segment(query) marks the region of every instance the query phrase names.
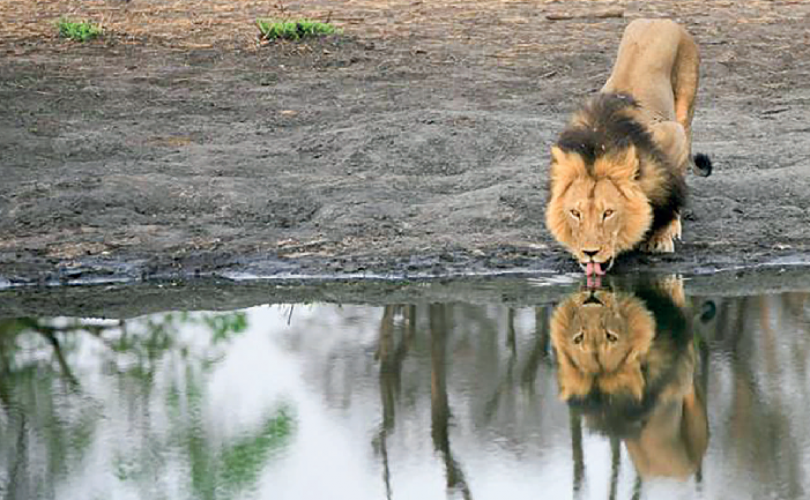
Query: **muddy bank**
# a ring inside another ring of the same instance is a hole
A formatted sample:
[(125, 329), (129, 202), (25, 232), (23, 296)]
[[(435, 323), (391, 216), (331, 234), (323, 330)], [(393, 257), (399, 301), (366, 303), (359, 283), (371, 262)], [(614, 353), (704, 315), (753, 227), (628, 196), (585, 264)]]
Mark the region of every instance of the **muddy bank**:
[(548, 148), (577, 102), (604, 82), (624, 25), (633, 17), (675, 16), (694, 34), (703, 52), (702, 79), (694, 129), (696, 150), (711, 153), (717, 167), (709, 179), (690, 177), (691, 199), (685, 216), (684, 239), (676, 254), (656, 257), (632, 255), (618, 262), (616, 273), (652, 267), (659, 271), (697, 272), (777, 262), (805, 262), (810, 254), (810, 45), (806, 28), (810, 6), (791, 2), (618, 2), (623, 18), (548, 20), (550, 11), (586, 9), (588, 2), (512, 3), (475, 2), (465, 7), (441, 3), (431, 21), (413, 25), (401, 16), (427, 16), (413, 10), (390, 10), (395, 23), (383, 30), (368, 1), (338, 8), (333, 17), (344, 27), (344, 35), (312, 42), (274, 44), (257, 48), (213, 44), (207, 48), (172, 47), (147, 38), (134, 40), (119, 33), (82, 47), (36, 37), (0, 40), (0, 152), (3, 175), (0, 191), (0, 285), (138, 281), (163, 279), (373, 275), (400, 278), (523, 271), (564, 272), (577, 270), (543, 227)]
[[(306, 307), (318, 303), (381, 305), (398, 304), (463, 303), (483, 305), (506, 305), (512, 307), (544, 306), (555, 303), (586, 284), (579, 272), (562, 275), (536, 275), (528, 277), (509, 277), (415, 280), (293, 280), (251, 281), (240, 283), (218, 280), (169, 281), (132, 284), (7, 289), (0, 291), (0, 318), (71, 316), (111, 318), (126, 318), (167, 311), (229, 311), (262, 305)], [(682, 276), (687, 296), (697, 297), (696, 304), (714, 297), (729, 297), (776, 294), (808, 291), (807, 268), (784, 268), (724, 271), (705, 275)], [(602, 283), (604, 288), (625, 289), (640, 281), (669, 279), (672, 275), (653, 273), (608, 276)]]

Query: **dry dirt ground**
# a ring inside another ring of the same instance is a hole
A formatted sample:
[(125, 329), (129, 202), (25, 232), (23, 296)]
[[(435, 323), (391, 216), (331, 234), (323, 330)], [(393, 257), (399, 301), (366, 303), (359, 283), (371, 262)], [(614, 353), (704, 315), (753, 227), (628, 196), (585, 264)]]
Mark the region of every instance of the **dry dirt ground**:
[[(703, 55), (701, 90), (695, 120), (695, 150), (712, 154), (716, 170), (710, 178), (690, 177), (691, 199), (685, 218), (684, 241), (674, 256), (626, 256), (615, 268), (618, 273), (644, 268), (694, 271), (777, 262), (810, 262), (810, 1), (657, 0), (637, 1), (422, 0), (192, 1), (166, 0), (3, 0), (0, 11), (0, 285), (57, 282), (69, 283), (194, 276), (350, 276), (366, 273), (397, 277), (525, 270), (561, 272), (578, 269), (554, 243), (543, 225), (548, 149), (575, 105), (604, 82), (624, 26), (637, 17), (670, 17), (685, 24), (698, 41)], [(257, 44), (254, 19), (265, 16), (305, 16), (336, 23), (343, 35), (308, 42)], [(101, 21), (107, 32), (101, 40), (81, 45), (57, 38), (53, 22), (63, 16)]]

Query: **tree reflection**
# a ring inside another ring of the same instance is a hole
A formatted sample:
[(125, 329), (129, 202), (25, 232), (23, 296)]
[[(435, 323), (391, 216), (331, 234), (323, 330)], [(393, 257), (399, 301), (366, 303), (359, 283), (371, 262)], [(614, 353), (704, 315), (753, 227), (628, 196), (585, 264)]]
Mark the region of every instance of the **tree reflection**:
[[(400, 391), (402, 366), (417, 333), (417, 306), (385, 306), (383, 310), (376, 356), (379, 361), (379, 382), (382, 407), (382, 425), (374, 444), (383, 459), (383, 477), (388, 498), (393, 498), (387, 439), (395, 429), (396, 414), (395, 410)], [(450, 433), (451, 411), (448, 399), (447, 374), (448, 357), (447, 352), (448, 337), (453, 319), (452, 306), (441, 304), (433, 304), (427, 307), (430, 362), (430, 434), (434, 449), (440, 456), (444, 464), (447, 493), (460, 492), (463, 498), (468, 499), (472, 496), (461, 466), (453, 455), (450, 443)], [(402, 319), (398, 326), (397, 319)]]
[[(350, 419), (373, 403), (379, 410), (371, 441), (378, 461), (380, 484), (388, 498), (397, 497), (397, 485), (414, 476), (414, 467), (429, 455), (436, 457), (448, 496), (483, 495), (493, 486), (493, 470), (482, 470), (482, 464), (495, 464), (499, 470), (535, 466), (536, 477), (565, 482), (566, 491), (582, 497), (637, 498), (658, 485), (656, 477), (679, 477), (683, 482), (664, 482), (685, 489), (715, 492), (777, 489), (783, 497), (799, 496), (807, 484), (799, 473), (806, 454), (805, 423), (798, 417), (808, 397), (808, 303), (805, 295), (791, 294), (763, 298), (687, 296), (680, 280), (638, 280), (616, 283), (600, 292), (634, 301), (650, 316), (650, 344), (638, 352), (638, 370), (626, 370), (608, 385), (611, 397), (583, 397), (569, 405), (561, 402), (557, 373), (561, 358), (552, 347), (553, 313), (563, 302), (520, 308), (502, 304), (389, 305), (382, 308), (350, 307), (338, 310), (328, 321), (320, 314), (317, 329), (312, 323), (301, 326), (293, 342), (313, 386), (329, 407)], [(569, 464), (561, 476), (557, 465), (562, 460)], [(345, 334), (322, 335), (324, 328)], [(588, 483), (593, 478), (605, 477), (605, 483)], [(748, 478), (762, 485), (748, 487)]]
[[(172, 313), (117, 322), (26, 318), (0, 321), (0, 498), (52, 498), (72, 483), (89, 484), (86, 470), (105, 469), (111, 484), (141, 498), (272, 498), (276, 490), (261, 481), (316, 462), (300, 450), (282, 454), (296, 432), (305, 433), (326, 422), (330, 446), (347, 446), (355, 455), (347, 482), (371, 476), (373, 497), (481, 497), (506, 484), (513, 496), (583, 497), (640, 498), (657, 486), (653, 477), (672, 476), (689, 479), (676, 487), (701, 489), (706, 497), (735, 496), (801, 498), (810, 486), (801, 470), (808, 457), (805, 407), (810, 398), (810, 294), (792, 293), (758, 297), (686, 296), (678, 280), (648, 281), (612, 282), (613, 289), (579, 291), (553, 304), (516, 307), (513, 303), (389, 305), (382, 307), (319, 305), (297, 312), (288, 328), (284, 317), (270, 336), (302, 379), (291, 385), (319, 418), (301, 419), (291, 405), (259, 410), (250, 425), (215, 422), (211, 414), (230, 415), (231, 408), (211, 408), (211, 384), (247, 327), (249, 316)], [(593, 302), (634, 305), (650, 320), (649, 343), (639, 342), (633, 358), (620, 356), (612, 378), (598, 372), (614, 361), (604, 358), (582, 376), (558, 376), (569, 361), (559, 350), (557, 311), (570, 306), (574, 312), (599, 306)], [(307, 470), (306, 478), (336, 476)], [(166, 483), (172, 473), (183, 485)], [(324, 453), (324, 444), (306, 449)], [(405, 481), (423, 481), (419, 488)], [(261, 485), (271, 492), (259, 495)]]
[[(205, 396), (207, 375), (223, 356), (228, 343), (247, 328), (247, 315), (241, 312), (222, 314), (169, 313), (118, 321), (21, 318), (0, 320), (0, 472), (0, 490), (7, 499), (54, 498), (58, 487), (79, 472), (91, 449), (110, 436), (100, 436), (102, 427), (120, 428), (124, 434), (110, 442), (113, 455), (107, 459), (115, 479), (146, 498), (166, 498), (167, 492), (161, 490), (166, 468), (178, 458), (189, 467), (189, 496), (204, 499), (229, 498), (256, 485), (260, 472), (275, 451), (285, 445), (294, 429), (294, 418), (289, 407), (266, 414), (258, 427), (220, 444), (212, 440), (201, 405)], [(102, 367), (121, 403), (120, 409), (102, 406), (97, 394), (103, 387), (89, 381), (97, 374), (87, 370), (88, 363)]]
[[(66, 360), (65, 350), (73, 349), (72, 342), (59, 339), (60, 334), (76, 331), (73, 324), (58, 327), (27, 318), (0, 320), (0, 408), (3, 417), (0, 421), (0, 443), (4, 444), (3, 469), (8, 471), (5, 488), (5, 498), (41, 498), (53, 496), (55, 479), (67, 476), (70, 461), (80, 461), (88, 450), (94, 430), (94, 425), (99, 417), (99, 409), (79, 389), (78, 381)], [(45, 370), (38, 362), (26, 360), (25, 352), (50, 350), (52, 357)], [(41, 463), (40, 448), (46, 448), (44, 467), (34, 465)], [(63, 411), (74, 411), (73, 419), (65, 419)], [(68, 399), (71, 403), (64, 404), (63, 399)]]
[(448, 429), (451, 414), (448, 399), (446, 374), (447, 362), (446, 348), (447, 350), (448, 318), (451, 312), (447, 306), (440, 304), (430, 304), (429, 309), (429, 321), (431, 340), (431, 434), (434, 446), (444, 459), (447, 488), (451, 491), (460, 490), (465, 500), (472, 497), (461, 467), (454, 458), (451, 450)]
[(799, 416), (810, 396), (807, 380), (810, 344), (810, 322), (808, 318), (810, 293), (793, 293), (755, 297), (702, 297), (698, 299), (715, 305), (716, 315), (706, 318), (699, 327), (714, 367), (733, 369), (733, 379), (728, 383), (716, 382), (717, 390), (711, 393), (726, 396), (722, 404), (718, 401), (715, 413), (726, 423), (714, 437), (722, 440), (729, 466), (746, 471), (747, 484), (753, 496), (762, 497), (769, 495), (787, 498), (798, 498), (806, 495), (808, 486), (802, 470), (802, 462), (807, 460), (807, 451), (800, 444), (807, 428), (797, 423), (807, 421)]
[[(379, 331), (379, 343), (376, 356), (380, 363), (379, 372), (379, 382), (382, 411), (382, 423), (374, 444), (381, 454), (383, 462), (383, 476), (387, 498), (392, 498), (391, 479), (387, 440), (389, 433), (393, 432), (395, 424), (396, 408), (396, 403), (401, 387), (401, 375), (402, 365), (415, 334), (415, 318), (416, 310), (415, 306), (391, 306), (383, 307), (383, 314)], [(404, 316), (404, 328), (396, 329), (395, 320), (398, 313)]]

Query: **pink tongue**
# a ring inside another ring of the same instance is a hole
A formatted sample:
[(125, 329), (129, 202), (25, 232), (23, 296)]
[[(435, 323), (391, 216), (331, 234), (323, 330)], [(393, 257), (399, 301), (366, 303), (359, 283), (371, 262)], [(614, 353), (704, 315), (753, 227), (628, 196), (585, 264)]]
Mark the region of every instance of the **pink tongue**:
[(604, 275), (605, 273), (601, 268), (601, 264), (597, 262), (587, 262), (586, 265), (586, 275), (591, 276), (595, 274), (598, 276)]

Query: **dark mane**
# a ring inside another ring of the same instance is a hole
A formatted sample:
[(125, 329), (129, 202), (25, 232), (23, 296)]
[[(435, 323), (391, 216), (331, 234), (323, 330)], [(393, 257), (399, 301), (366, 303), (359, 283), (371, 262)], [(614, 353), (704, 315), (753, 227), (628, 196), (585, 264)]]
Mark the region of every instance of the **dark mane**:
[[(638, 109), (639, 105), (631, 95), (617, 93), (598, 93), (587, 101), (583, 107), (576, 113), (574, 123), (562, 132), (556, 144), (562, 151), (578, 153), (585, 161), (586, 167), (591, 173), (594, 163), (598, 158), (634, 145), (644, 161), (645, 158), (667, 173), (666, 178), (668, 196), (663, 200), (653, 200), (653, 223), (649, 230), (648, 235), (670, 223), (685, 204), (686, 198), (686, 187), (684, 179), (675, 174), (675, 168), (653, 140), (652, 136), (645, 126), (634, 117), (632, 111)], [(645, 175), (643, 167), (640, 175)]]
[(599, 93), (588, 100), (576, 115), (581, 125), (566, 128), (559, 137), (556, 145), (564, 151), (577, 153), (585, 159), (587, 165), (592, 166), (595, 160), (609, 152), (623, 149), (633, 144), (640, 150), (646, 152), (657, 152), (657, 148), (646, 128), (628, 113), (628, 109), (637, 109), (640, 105), (629, 95), (623, 94)]

